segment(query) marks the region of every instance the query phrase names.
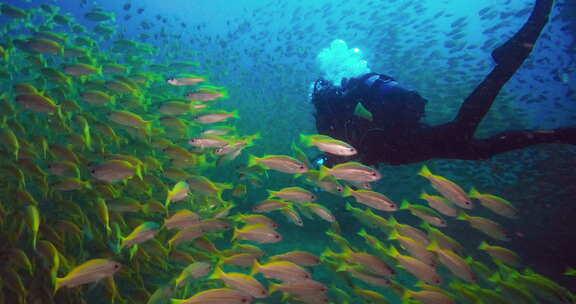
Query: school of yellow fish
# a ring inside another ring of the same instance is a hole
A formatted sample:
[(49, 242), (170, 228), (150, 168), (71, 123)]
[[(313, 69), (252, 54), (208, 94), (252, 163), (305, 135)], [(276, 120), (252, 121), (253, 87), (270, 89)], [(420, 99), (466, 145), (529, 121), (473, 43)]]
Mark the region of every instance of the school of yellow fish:
[[(229, 96), (225, 88), (210, 83), (205, 77), (194, 74), (195, 62), (176, 62), (169, 66), (179, 74), (172, 76), (150, 71), (133, 54), (130, 63), (108, 53), (101, 38), (89, 34), (71, 18), (48, 6), (26, 11), (3, 3), (0, 9), (2, 16), (13, 19), (11, 27), (22, 27), (24, 34), (0, 46), (0, 78), (10, 86), (0, 94), (0, 150), (1, 154), (0, 253), (0, 303), (207, 303), (224, 304), (247, 303), (543, 303), (576, 303), (576, 297), (564, 287), (522, 265), (521, 257), (504, 246), (509, 235), (497, 217), (518, 218), (518, 210), (507, 200), (472, 188), (467, 193), (457, 184), (422, 167), (420, 174), (438, 194), (424, 192), (398, 204), (369, 185), (385, 176), (375, 169), (353, 162), (314, 169), (299, 145), (338, 155), (355, 155), (355, 148), (324, 135), (304, 135), (287, 155), (254, 156), (246, 150), (261, 140), (259, 134), (244, 135), (233, 126), (240, 114), (219, 109)], [(297, 247), (300, 240), (283, 237), (280, 230), (306, 225), (318, 221), (330, 222), (326, 237), (331, 246), (310, 253)], [(487, 236), (477, 242), (479, 252), (465, 248), (441, 229), (460, 219)], [(357, 233), (363, 243), (339, 232), (343, 222), (330, 210), (339, 203), (363, 226)], [(113, 47), (131, 49), (149, 55), (153, 46), (129, 40), (113, 41)], [(212, 170), (233, 164), (239, 177), (224, 184)], [(284, 187), (265, 188), (266, 180), (275, 175), (293, 176), (292, 185)], [(95, 9), (84, 17), (97, 23), (114, 18), (111, 14)], [(48, 31), (49, 23), (66, 24), (77, 31), (72, 35)], [(397, 221), (396, 213), (421, 219), (420, 227)], [(48, 24), (32, 27), (28, 21), (31, 15), (42, 16)], [(482, 207), (496, 216), (489, 218), (472, 215)], [(265, 190), (270, 194), (254, 202), (252, 192)], [(319, 200), (318, 192), (331, 193), (331, 201)], [(490, 263), (480, 262), (479, 255), (490, 258)]]

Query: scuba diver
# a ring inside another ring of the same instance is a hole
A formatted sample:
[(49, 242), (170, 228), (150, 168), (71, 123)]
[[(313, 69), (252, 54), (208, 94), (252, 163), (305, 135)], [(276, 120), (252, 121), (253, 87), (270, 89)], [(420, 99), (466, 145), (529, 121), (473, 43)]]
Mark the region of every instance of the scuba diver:
[[(365, 61), (356, 62), (353, 73), (356, 77), (346, 77), (342, 71), (336, 71), (337, 77), (317, 80), (312, 87), (311, 101), (315, 108), (316, 127), (319, 133), (347, 142), (356, 148), (359, 153), (350, 157), (327, 155), (319, 161), (331, 166), (341, 162), (354, 160), (370, 165), (376, 165), (380, 163), (395, 165), (414, 163), (436, 158), (472, 160), (487, 159), (497, 154), (543, 143), (576, 144), (576, 128), (562, 128), (550, 130), (521, 130), (507, 131), (485, 139), (474, 138), (474, 134), (480, 122), (488, 111), (502, 87), (514, 74), (529, 55), (548, 19), (554, 0), (536, 0), (535, 6), (528, 20), (512, 38), (491, 53), (496, 64), (494, 68), (466, 99), (461, 106), (455, 119), (445, 124), (432, 126), (419, 122), (425, 113), (426, 100), (416, 92), (403, 88), (392, 77), (375, 73), (369, 73)], [(343, 40), (335, 40), (330, 47), (341, 50), (348, 48)], [(334, 62), (324, 61), (324, 69), (335, 69)], [(318, 55), (321, 66), (327, 49)], [(360, 52), (356, 48), (352, 52)], [(340, 79), (340, 85), (336, 85)]]

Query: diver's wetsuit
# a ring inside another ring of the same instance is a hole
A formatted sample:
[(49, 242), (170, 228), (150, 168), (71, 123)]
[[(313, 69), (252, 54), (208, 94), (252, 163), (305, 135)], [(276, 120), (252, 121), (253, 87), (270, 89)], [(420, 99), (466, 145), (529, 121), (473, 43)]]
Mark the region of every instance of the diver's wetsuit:
[[(561, 143), (576, 144), (576, 128), (564, 128), (552, 130), (523, 130), (507, 131), (486, 139), (473, 139), (476, 128), (490, 108), (503, 85), (509, 80), (529, 55), (537, 39), (547, 22), (554, 0), (537, 0), (531, 15), (526, 23), (511, 39), (492, 52), (496, 65), (491, 72), (483, 81), (466, 99), (462, 105), (456, 118), (451, 122), (436, 126), (429, 126), (418, 122), (424, 114), (425, 100), (418, 93), (401, 88), (391, 77), (373, 73), (343, 81), (342, 86), (334, 86), (329, 82), (320, 80), (315, 83), (312, 101), (315, 107), (316, 124), (318, 132), (347, 142), (357, 148), (358, 154), (351, 158), (329, 156), (328, 165), (349, 160), (358, 160), (364, 163), (374, 165), (380, 163), (397, 165), (418, 162), (436, 158), (464, 159), (471, 160), (486, 159), (497, 154), (541, 143)], [(373, 115), (371, 121), (353, 114), (359, 102)]]

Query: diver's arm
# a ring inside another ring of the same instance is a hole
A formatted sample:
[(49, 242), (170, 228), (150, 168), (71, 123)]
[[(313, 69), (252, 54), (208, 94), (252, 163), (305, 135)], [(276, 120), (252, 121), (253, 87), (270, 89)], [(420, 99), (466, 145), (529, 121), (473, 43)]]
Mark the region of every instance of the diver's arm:
[(478, 125), (489, 110), (496, 97), (505, 83), (513, 76), (516, 71), (530, 54), (541, 32), (548, 21), (553, 4), (553, 0), (537, 0), (531, 15), (528, 20), (524, 25), (512, 38), (492, 52), (496, 65), (491, 72), (482, 82), (466, 99), (460, 108), (458, 115), (452, 123), (457, 126), (457, 128), (464, 138), (471, 139)]

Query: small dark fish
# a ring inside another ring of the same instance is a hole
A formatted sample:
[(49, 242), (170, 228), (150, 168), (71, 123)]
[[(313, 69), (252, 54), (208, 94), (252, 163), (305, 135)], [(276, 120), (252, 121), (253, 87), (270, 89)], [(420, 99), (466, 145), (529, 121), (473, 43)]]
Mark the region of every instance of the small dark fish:
[(140, 22), (142, 23), (140, 24), (143, 29), (146, 30), (147, 30), (153, 27), (153, 24), (150, 23), (146, 21), (142, 21), (144, 22)]
[(43, 4), (39, 7), (47, 13), (53, 13), (54, 11), (52, 6), (45, 4)]
[(126, 3), (125, 5), (124, 3), (123, 9), (127, 11), (128, 9), (129, 11), (131, 7), (131, 3)]
[(142, 14), (144, 10), (144, 8), (139, 8), (137, 11), (138, 14)]
[(130, 20), (132, 16), (130, 14), (126, 14), (128, 15), (125, 15), (123, 19), (126, 20)]
[(188, 26), (184, 23), (181, 23), (181, 25), (184, 29), (185, 28)]

